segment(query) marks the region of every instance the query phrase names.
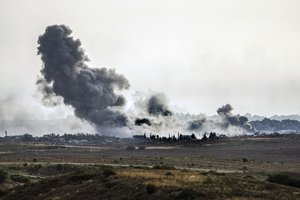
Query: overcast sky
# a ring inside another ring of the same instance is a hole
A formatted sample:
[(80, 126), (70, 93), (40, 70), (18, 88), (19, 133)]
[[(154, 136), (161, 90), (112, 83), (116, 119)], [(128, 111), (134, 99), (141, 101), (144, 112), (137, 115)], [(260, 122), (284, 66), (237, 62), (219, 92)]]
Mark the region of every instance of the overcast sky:
[(242, 0), (176, 1), (106, 0), (63, 1), (59, 0), (28, 0), (24, 1), (10, 0), (0, 0), (0, 99), (2, 105), (13, 105), (12, 109), (25, 118), (59, 118), (70, 114), (71, 109), (61, 106), (54, 108), (43, 107), (36, 96), (35, 82), (42, 64), (36, 53), (38, 35), (43, 34), (46, 26), (54, 24), (67, 24), (73, 31), (73, 36), (80, 39), (85, 50), (91, 61), (89, 66), (110, 67), (125, 75), (131, 84), (130, 93), (137, 91), (156, 91), (165, 93), (173, 109), (184, 112), (214, 114), (219, 106), (229, 103), (234, 107), (234, 113), (249, 113), (270, 116), (276, 114), (300, 114), (300, 0)]

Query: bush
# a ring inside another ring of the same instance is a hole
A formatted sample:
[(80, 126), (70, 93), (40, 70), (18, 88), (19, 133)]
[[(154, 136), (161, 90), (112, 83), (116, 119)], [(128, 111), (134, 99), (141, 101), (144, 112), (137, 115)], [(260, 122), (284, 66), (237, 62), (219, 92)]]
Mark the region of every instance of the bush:
[(256, 178), (252, 177), (254, 176), (248, 175), (243, 178), (245, 179), (249, 179), (252, 180), (250, 179), (254, 180)]
[(209, 176), (208, 176), (204, 179), (203, 184), (208, 185), (210, 185), (214, 183), (213, 179)]
[(31, 165), (26, 168), (26, 169), (30, 174), (34, 174), (39, 172), (42, 167), (42, 165), (40, 164), (36, 165)]
[(170, 170), (175, 169), (175, 167), (167, 165), (157, 165), (153, 167), (153, 169), (160, 170)]
[(178, 200), (192, 200), (196, 199), (199, 195), (196, 191), (190, 189), (186, 189), (182, 191), (176, 198)]
[(6, 194), (6, 192), (1, 189), (0, 190), (0, 196), (2, 196)]
[(55, 167), (56, 170), (59, 171), (63, 171), (64, 167), (65, 166), (61, 164), (57, 164)]
[(21, 175), (15, 174), (11, 175), (10, 174), (10, 179), (14, 181), (15, 182), (22, 183), (26, 183), (30, 181), (31, 180), (27, 177)]
[(174, 174), (170, 172), (166, 172), (166, 174), (164, 175), (169, 176), (174, 176)]
[(72, 176), (70, 178), (71, 181), (81, 181), (79, 182), (89, 180), (94, 178), (94, 174), (87, 174), (80, 172), (77, 174), (75, 174)]
[(0, 169), (0, 184), (4, 182), (7, 178), (7, 172), (2, 169)]
[(137, 149), (133, 146), (128, 146), (126, 149), (131, 151)]
[(220, 176), (224, 176), (224, 173), (219, 173), (214, 170), (210, 170), (208, 171), (204, 171), (200, 172), (200, 174), (205, 175), (213, 175)]
[(146, 190), (148, 194), (152, 194), (156, 192), (158, 189), (156, 186), (150, 184), (146, 186)]
[(138, 147), (139, 150), (145, 150), (145, 147), (143, 146)]
[(275, 183), (289, 186), (296, 187), (300, 188), (300, 180), (292, 177), (288, 175), (284, 174), (277, 174), (273, 175), (269, 175), (267, 179), (267, 181)]
[(112, 169), (114, 168), (109, 167), (105, 167), (103, 170), (103, 172), (104, 176), (108, 177), (112, 175), (115, 175), (117, 173)]

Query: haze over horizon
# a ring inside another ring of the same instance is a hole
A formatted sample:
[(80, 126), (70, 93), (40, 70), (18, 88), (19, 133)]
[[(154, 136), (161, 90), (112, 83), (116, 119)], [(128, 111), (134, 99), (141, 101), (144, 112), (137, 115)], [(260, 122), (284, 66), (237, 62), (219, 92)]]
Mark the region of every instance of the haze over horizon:
[(267, 116), (277, 115), (300, 114), (300, 55), (300, 26), (300, 2), (295, 0), (283, 1), (196, 1), (154, 1), (148, 2), (130, 1), (87, 1), (83, 3), (68, 1), (33, 1), (20, 2), (13, 0), (0, 0), (0, 23), (2, 28), (0, 32), (0, 58), (2, 62), (0, 69), (0, 87), (1, 97), (0, 120), (11, 119), (55, 119), (65, 117), (73, 113), (73, 109), (63, 105), (55, 107), (44, 107), (37, 92), (36, 81), (41, 69), (42, 64), (37, 53), (37, 39), (45, 30), (48, 25), (65, 24), (71, 27), (74, 37), (80, 39), (92, 66), (115, 68), (117, 72), (124, 75), (130, 81), (131, 89), (124, 93), (128, 101), (128, 107), (134, 103), (131, 96), (140, 91), (155, 91), (164, 93), (168, 98), (171, 110), (175, 110), (180, 112), (214, 114), (219, 106), (229, 103), (234, 107), (233, 113), (243, 114), (248, 113)]

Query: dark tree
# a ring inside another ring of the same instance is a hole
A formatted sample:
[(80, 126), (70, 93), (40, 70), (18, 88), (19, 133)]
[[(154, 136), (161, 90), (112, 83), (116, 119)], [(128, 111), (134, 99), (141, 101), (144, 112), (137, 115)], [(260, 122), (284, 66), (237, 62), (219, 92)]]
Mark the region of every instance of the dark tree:
[(207, 137), (205, 132), (202, 138), (202, 140), (207, 140)]
[(193, 140), (197, 139), (194, 133), (191, 135), (191, 137)]

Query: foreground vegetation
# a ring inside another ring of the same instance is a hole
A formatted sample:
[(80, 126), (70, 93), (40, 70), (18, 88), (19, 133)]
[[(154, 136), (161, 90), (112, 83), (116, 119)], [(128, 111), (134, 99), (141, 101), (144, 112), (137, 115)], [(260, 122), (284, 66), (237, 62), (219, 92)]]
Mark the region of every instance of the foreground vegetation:
[(269, 180), (259, 180), (252, 176), (245, 174), (228, 174), (218, 173), (213, 171), (205, 172), (189, 170), (180, 170), (170, 166), (156, 166), (152, 168), (134, 167), (116, 167), (97, 165), (83, 165), (85, 166), (58, 164), (40, 164), (30, 163), (28, 164), (16, 164), (3, 166), (0, 174), (4, 174), (4, 178), (1, 184), (0, 199), (6, 200), (49, 199), (64, 199), (68, 200), (85, 199), (177, 199), (287, 199), (291, 200), (300, 198), (300, 189), (295, 186), (292, 187), (279, 184), (271, 180), (282, 180), (277, 176), (269, 176)]

